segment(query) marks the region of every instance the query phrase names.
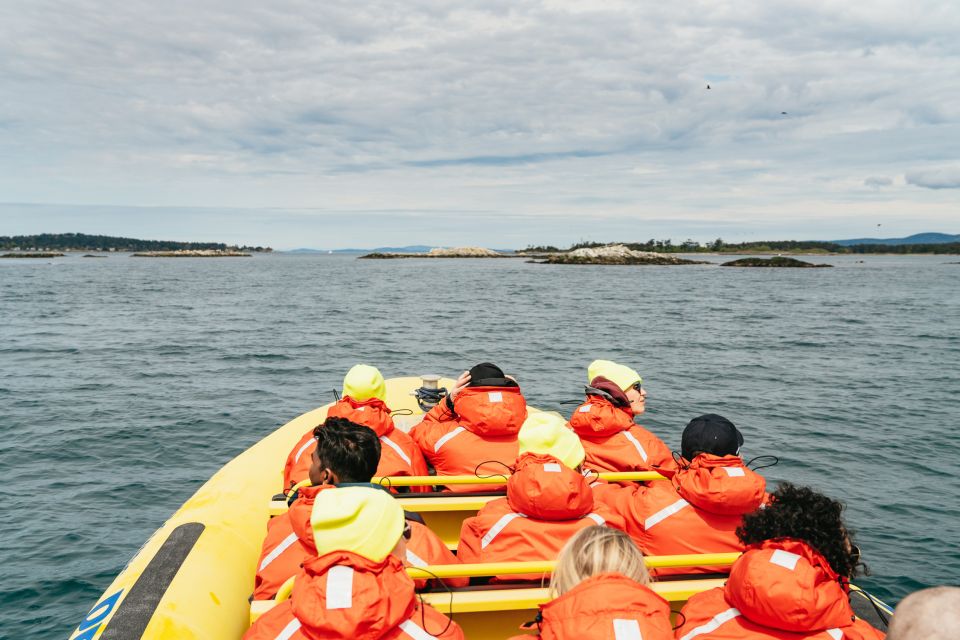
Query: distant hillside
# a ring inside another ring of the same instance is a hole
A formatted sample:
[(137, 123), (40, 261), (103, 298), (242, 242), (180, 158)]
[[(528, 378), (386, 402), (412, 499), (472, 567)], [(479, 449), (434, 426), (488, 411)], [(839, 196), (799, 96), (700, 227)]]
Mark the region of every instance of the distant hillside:
[(939, 244), (960, 242), (960, 235), (953, 235), (929, 232), (912, 235), (904, 238), (890, 238), (886, 239), (864, 238), (831, 241), (835, 244), (843, 246), (863, 245), (867, 244), (878, 245), (896, 245), (919, 244)]
[(225, 250), (229, 249), (245, 251), (266, 252), (273, 251), (268, 247), (229, 246), (224, 243), (207, 243), (149, 240), (77, 233), (64, 233), (62, 234), (46, 234), (15, 236), (0, 236), (0, 249), (78, 251), (109, 251), (130, 252), (153, 251), (198, 250)]

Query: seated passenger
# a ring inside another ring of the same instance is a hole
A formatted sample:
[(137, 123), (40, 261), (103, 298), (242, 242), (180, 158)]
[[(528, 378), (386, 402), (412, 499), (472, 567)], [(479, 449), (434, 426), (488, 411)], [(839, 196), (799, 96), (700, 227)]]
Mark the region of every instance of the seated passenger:
[(317, 493), (309, 521), (317, 554), (306, 560), (297, 576), (291, 598), (279, 604), (259, 618), (243, 637), (248, 640), (382, 639), (422, 640), (426, 638), (463, 639), (463, 633), (457, 624), (428, 605), (421, 604), (415, 593), (413, 580), (407, 575), (401, 559), (405, 556), (405, 537), (409, 536), (402, 507), (389, 493), (378, 488), (348, 487)]
[[(650, 482), (648, 486), (618, 487), (611, 485), (598, 490), (606, 503), (612, 505), (625, 520), (625, 529), (647, 555), (698, 554), (742, 551), (742, 546), (736, 535), (736, 528), (741, 524), (742, 516), (759, 508), (766, 496), (764, 478), (746, 467), (739, 453), (743, 440), (742, 435), (730, 421), (716, 414), (707, 414), (694, 419), (685, 428), (682, 438), (682, 457), (678, 471), (670, 480)], [(717, 571), (709, 567), (654, 569), (657, 576)]]
[(941, 586), (924, 589), (910, 594), (899, 603), (890, 622), (887, 640), (960, 640), (960, 587)]
[[(343, 380), (343, 397), (328, 410), (327, 417), (345, 418), (354, 423), (370, 427), (377, 435), (384, 446), (375, 476), (409, 476), (427, 475), (427, 467), (420, 451), (409, 435), (395, 428), (390, 409), (385, 404), (386, 391), (385, 382), (380, 372), (374, 367), (360, 364), (351, 368)], [(288, 455), (284, 471), (284, 492), (305, 479), (311, 463), (310, 456), (316, 442), (312, 430), (305, 434)], [(415, 492), (428, 491), (429, 487), (411, 489)]]
[[(506, 497), (488, 502), (476, 515), (463, 521), (457, 557), (464, 563), (476, 563), (552, 560), (571, 537), (586, 527), (606, 524), (623, 529), (622, 520), (604, 505), (596, 503), (588, 480), (579, 470), (584, 458), (584, 450), (575, 433), (568, 428), (560, 415), (552, 413), (534, 413), (528, 418), (519, 434), (519, 455), (514, 472), (508, 481)], [(529, 576), (499, 576), (499, 580), (538, 579), (539, 575)]]
[[(319, 492), (338, 487), (362, 485), (369, 486), (381, 452), (380, 442), (370, 428), (354, 424), (342, 418), (328, 418), (324, 424), (315, 429), (317, 445), (311, 455), (312, 464), (308, 472), (314, 486), (301, 488), (289, 511), (270, 520), (267, 525), (267, 533), (257, 565), (253, 598), (259, 600), (274, 598), (281, 585), (298, 572), (302, 562), (315, 553), (309, 521), (315, 499)], [(413, 534), (407, 546), (407, 564), (413, 566), (455, 564), (459, 562), (434, 533), (419, 523), (412, 523)], [(449, 586), (466, 586), (468, 579), (446, 579)], [(294, 524), (294, 520), (299, 521), (299, 534)], [(418, 581), (418, 586), (422, 588), (426, 581)]]
[[(673, 640), (669, 603), (649, 588), (650, 578), (641, 552), (624, 532), (604, 527), (592, 526), (582, 530), (570, 539), (561, 551), (551, 579), (550, 589), (553, 600), (540, 606), (538, 621), (539, 633), (535, 636), (555, 640), (618, 640), (631, 639), (654, 640)], [(511, 640), (521, 640), (532, 636), (522, 635)]]
[(676, 636), (680, 640), (730, 640), (811, 639), (878, 640), (885, 636), (863, 620), (855, 619), (848, 597), (850, 579), (855, 576), (860, 552), (852, 543), (841, 518), (842, 504), (805, 487), (798, 487), (785, 483), (774, 493), (766, 507), (746, 516), (736, 534), (748, 550), (733, 564), (727, 584), (692, 596), (682, 610)]
[[(428, 412), (422, 422), (413, 427), (410, 434), (438, 475), (489, 475), (504, 472), (516, 459), (518, 453), (517, 434), (527, 416), (525, 400), (516, 381), (506, 376), (500, 368), (490, 363), (481, 363), (461, 375), (445, 399)], [(488, 491), (499, 487), (488, 485), (452, 485), (447, 488), (453, 492), (469, 492)]]
[(586, 401), (575, 409), (570, 419), (570, 425), (580, 437), (586, 451), (586, 468), (597, 471), (627, 472), (634, 471), (660, 471), (667, 475), (673, 474), (675, 466), (670, 449), (655, 435), (634, 422), (634, 417), (642, 414), (645, 410), (646, 391), (641, 388), (642, 379), (636, 371), (608, 360), (595, 360), (588, 368), (588, 385), (585, 389)]

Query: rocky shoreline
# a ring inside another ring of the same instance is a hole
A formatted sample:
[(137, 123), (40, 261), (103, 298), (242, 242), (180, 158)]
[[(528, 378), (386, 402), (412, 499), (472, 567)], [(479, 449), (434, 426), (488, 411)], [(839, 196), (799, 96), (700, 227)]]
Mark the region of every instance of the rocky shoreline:
[(138, 252), (131, 254), (131, 257), (164, 258), (180, 258), (184, 257), (188, 258), (195, 257), (209, 258), (230, 257), (253, 257), (250, 253), (226, 250), (176, 250), (174, 251), (154, 251)]
[(814, 264), (791, 258), (782, 257), (764, 258), (751, 257), (737, 260), (721, 264), (722, 267), (741, 267), (772, 268), (829, 268), (833, 266), (829, 264)]
[(0, 255), (0, 258), (10, 258), (15, 259), (19, 258), (26, 259), (36, 259), (62, 257), (66, 254), (58, 252), (12, 252)]
[(460, 247), (458, 248), (435, 248), (426, 253), (390, 253), (376, 252), (359, 256), (359, 259), (392, 259), (415, 258), (504, 258), (519, 257), (514, 255), (501, 253), (493, 250), (479, 247)]
[(570, 252), (543, 254), (527, 262), (538, 264), (608, 265), (675, 265), (712, 264), (708, 262), (683, 259), (670, 254), (632, 250), (621, 244), (615, 244), (602, 247), (581, 248)]

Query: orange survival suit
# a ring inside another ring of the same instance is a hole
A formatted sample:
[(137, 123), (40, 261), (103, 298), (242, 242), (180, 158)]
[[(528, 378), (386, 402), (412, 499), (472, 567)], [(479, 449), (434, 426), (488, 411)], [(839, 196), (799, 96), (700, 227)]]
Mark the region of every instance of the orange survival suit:
[(629, 401), (623, 391), (605, 378), (597, 376), (586, 389), (587, 400), (575, 409), (568, 422), (580, 438), (586, 452), (585, 468), (600, 471), (626, 472), (635, 471), (658, 471), (670, 476), (675, 470), (676, 466), (669, 448), (655, 435), (633, 421), (634, 416)]
[[(458, 549), (458, 559), (465, 563), (478, 563), (553, 560), (570, 537), (588, 526), (605, 524), (623, 530), (622, 518), (604, 505), (595, 502), (589, 482), (582, 474), (567, 467), (550, 455), (525, 453), (517, 461), (515, 471), (508, 481), (506, 497), (489, 502), (474, 516), (463, 521)], [(538, 579), (538, 576), (502, 576), (501, 579)]]
[(784, 538), (753, 545), (734, 563), (726, 586), (709, 590), (692, 596), (682, 610), (683, 625), (676, 630), (676, 638), (683, 640), (725, 640), (729, 639), (762, 640), (880, 640), (886, 636), (861, 619), (855, 619), (848, 598), (848, 584), (840, 579), (824, 558), (807, 543), (796, 539)]
[(323, 556), (307, 559), (297, 577), (291, 598), (281, 603), (263, 615), (244, 635), (244, 640), (274, 640), (279, 637), (288, 640), (422, 640), (430, 637), (459, 640), (465, 638), (458, 625), (428, 605), (420, 605), (415, 595), (413, 581), (406, 573), (400, 560), (391, 554), (378, 563), (350, 552), (334, 551)]
[[(527, 416), (526, 402), (519, 387), (497, 387), (480, 386), (466, 388), (456, 397), (453, 410), (445, 399), (427, 413), (423, 421), (412, 428), (410, 435), (439, 476), (448, 475), (486, 475), (506, 472), (506, 468), (514, 463), (518, 454), (517, 435)], [(489, 485), (451, 485), (448, 490), (455, 492), (469, 492), (488, 491), (498, 487)]]
[[(370, 428), (376, 433), (381, 442), (381, 457), (376, 472), (376, 476), (396, 476), (427, 475), (428, 471), (422, 454), (409, 435), (395, 428), (389, 409), (383, 401), (373, 398), (360, 402), (349, 396), (345, 396), (329, 408), (327, 417), (340, 417)], [(284, 470), (284, 492), (300, 481), (307, 479), (311, 460), (311, 456), (316, 446), (312, 428), (300, 440), (288, 455)], [(415, 492), (429, 491), (429, 487), (411, 488)]]
[[(299, 572), (302, 563), (316, 554), (310, 518), (316, 496), (320, 491), (335, 489), (336, 484), (301, 488), (299, 496), (293, 503), (288, 511), (270, 520), (267, 525), (268, 529), (257, 564), (253, 598), (258, 600), (274, 598), (281, 585)], [(411, 538), (407, 543), (407, 566), (458, 564), (458, 560), (432, 531), (420, 523), (410, 522), (412, 530)], [(450, 578), (443, 581), (450, 587), (468, 586), (469, 578)], [(417, 580), (418, 589), (426, 585), (426, 580)]]
[[(681, 466), (671, 480), (650, 482), (649, 486), (623, 487), (605, 485), (597, 489), (605, 502), (612, 505), (625, 521), (625, 529), (646, 555), (696, 554), (742, 551), (743, 547), (734, 532), (741, 523), (742, 516), (759, 508), (766, 498), (764, 478), (746, 467), (739, 455), (718, 456), (702, 453), (685, 467)], [(661, 576), (684, 573), (701, 573), (717, 570), (707, 567), (650, 570), (652, 574)]]

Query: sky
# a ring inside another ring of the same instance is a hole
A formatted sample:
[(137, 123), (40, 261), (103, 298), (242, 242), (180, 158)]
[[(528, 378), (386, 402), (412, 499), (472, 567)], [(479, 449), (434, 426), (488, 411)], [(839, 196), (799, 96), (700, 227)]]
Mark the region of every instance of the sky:
[(960, 234), (960, 2), (804, 1), (602, 2), (551, 0), (430, 1), (240, 0), (196, 2), (0, 0), (0, 235), (71, 232), (271, 246), (333, 248), (418, 244), (507, 248), (580, 241), (823, 239), (903, 236), (928, 230)]

